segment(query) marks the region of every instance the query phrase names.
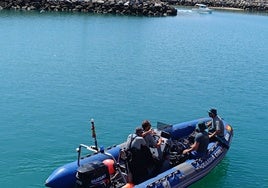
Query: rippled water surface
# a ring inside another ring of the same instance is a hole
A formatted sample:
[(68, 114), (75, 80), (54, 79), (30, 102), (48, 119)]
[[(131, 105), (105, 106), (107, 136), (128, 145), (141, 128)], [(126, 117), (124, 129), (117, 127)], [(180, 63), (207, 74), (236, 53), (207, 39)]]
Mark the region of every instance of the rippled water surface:
[(89, 118), (95, 118), (98, 143), (107, 146), (124, 141), (129, 133), (144, 119), (149, 119), (155, 125), (157, 121), (175, 123), (207, 116), (206, 110), (216, 106), (220, 115), (234, 127), (234, 139), (230, 150), (222, 162), (206, 177), (190, 187), (221, 187), (226, 188), (241, 187), (267, 187), (268, 183), (267, 172), (268, 166), (266, 161), (268, 156), (267, 145), (268, 97), (268, 15), (247, 14), (215, 11), (210, 15), (200, 15), (189, 12), (183, 12), (174, 17), (155, 18), (116, 16), (107, 16), (73, 13), (49, 13), (0, 11), (0, 78), (1, 82), (0, 87), (0, 144), (0, 187), (23, 187), (31, 188), (44, 187), (45, 180), (55, 168), (76, 159), (75, 148), (81, 143), (92, 144)]

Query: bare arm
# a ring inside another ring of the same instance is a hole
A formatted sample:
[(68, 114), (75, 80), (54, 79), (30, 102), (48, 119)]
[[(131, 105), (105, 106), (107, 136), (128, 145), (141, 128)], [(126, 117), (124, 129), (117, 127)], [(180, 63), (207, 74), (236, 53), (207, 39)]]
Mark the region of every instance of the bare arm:
[(154, 133), (155, 132), (151, 129), (147, 130), (149, 131), (145, 131), (142, 133), (142, 137), (144, 137), (148, 134)]
[(210, 127), (212, 125), (212, 121), (208, 121), (206, 124), (207, 127)]
[(209, 135), (209, 138), (211, 138), (217, 135), (221, 132), (220, 130), (216, 130), (216, 131)]
[(183, 154), (185, 154), (192, 151), (196, 151), (198, 149), (199, 145), (199, 143), (195, 141), (193, 145), (190, 145), (192, 146), (188, 149), (185, 149), (183, 152)]
[(162, 140), (161, 136), (158, 140), (156, 147), (158, 147), (162, 144)]

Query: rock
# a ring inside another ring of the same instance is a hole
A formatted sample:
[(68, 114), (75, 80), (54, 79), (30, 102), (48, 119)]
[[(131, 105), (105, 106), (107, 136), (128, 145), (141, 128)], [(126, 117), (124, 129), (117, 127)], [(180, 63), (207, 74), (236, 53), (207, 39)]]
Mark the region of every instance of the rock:
[(13, 0), (1, 0), (0, 3), (1, 9), (29, 10), (38, 10), (39, 12), (48, 11), (72, 11), (91, 12), (95, 12), (104, 14), (111, 13), (109, 14), (132, 15), (155, 16), (173, 16), (177, 13), (176, 9), (167, 3), (163, 3), (159, 0), (149, 0), (145, 2), (141, 0)]

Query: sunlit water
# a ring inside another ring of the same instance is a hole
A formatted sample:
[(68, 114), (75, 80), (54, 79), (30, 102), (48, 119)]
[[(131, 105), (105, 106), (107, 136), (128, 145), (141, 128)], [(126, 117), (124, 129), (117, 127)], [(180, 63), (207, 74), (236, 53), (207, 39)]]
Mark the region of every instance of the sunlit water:
[(77, 155), (75, 149), (80, 143), (93, 144), (90, 132), (90, 117), (95, 119), (98, 143), (106, 147), (124, 141), (129, 133), (145, 119), (149, 119), (155, 125), (157, 121), (175, 123), (207, 116), (206, 111), (211, 107), (216, 107), (220, 115), (234, 127), (234, 137), (232, 145), (224, 160), (206, 177), (191, 187), (221, 187), (226, 188), (241, 187), (264, 187), (268, 185), (267, 170), (267, 145), (268, 73), (268, 15), (245, 14), (216, 11), (209, 15), (192, 14), (189, 10), (174, 17), (154, 18), (118, 16), (107, 16), (73, 13), (49, 13), (0, 11), (0, 81), (0, 124), (1, 128), (0, 143), (0, 187), (29, 188), (44, 187), (45, 180), (55, 168), (76, 159)]

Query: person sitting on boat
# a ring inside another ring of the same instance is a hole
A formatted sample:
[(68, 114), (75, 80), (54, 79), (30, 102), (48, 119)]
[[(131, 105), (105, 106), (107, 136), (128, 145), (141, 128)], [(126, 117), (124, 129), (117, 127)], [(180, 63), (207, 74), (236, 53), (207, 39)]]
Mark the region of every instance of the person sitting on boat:
[(183, 150), (183, 154), (186, 155), (186, 154), (190, 156), (188, 157), (191, 159), (203, 158), (202, 157), (206, 156), (207, 152), (207, 148), (209, 143), (209, 137), (207, 132), (206, 131), (206, 127), (205, 123), (198, 123), (196, 127), (196, 130), (197, 134), (195, 135), (194, 144), (190, 146), (190, 148)]
[(208, 111), (209, 117), (213, 118), (212, 119), (212, 121), (207, 124), (208, 128), (209, 135), (210, 141), (218, 141), (218, 139), (224, 139), (224, 125), (222, 120), (217, 114), (217, 110), (213, 108)]
[(144, 181), (148, 178), (148, 164), (147, 166), (148, 151), (150, 154), (149, 148), (147, 148), (146, 143), (143, 137), (142, 136), (143, 130), (141, 127), (137, 127), (139, 128), (136, 128), (135, 134), (130, 134), (128, 137), (127, 141), (126, 146), (131, 152), (131, 157), (132, 155), (131, 161), (129, 161), (129, 165), (130, 171), (132, 174), (132, 183), (137, 184), (138, 184)]

